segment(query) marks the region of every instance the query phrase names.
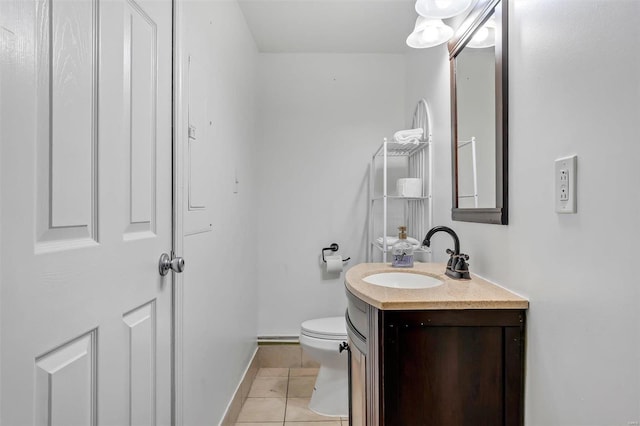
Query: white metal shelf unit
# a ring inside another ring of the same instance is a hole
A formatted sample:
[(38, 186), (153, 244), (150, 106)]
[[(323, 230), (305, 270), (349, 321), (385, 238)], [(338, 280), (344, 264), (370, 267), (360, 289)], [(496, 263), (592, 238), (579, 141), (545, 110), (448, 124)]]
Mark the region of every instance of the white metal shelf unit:
[[(431, 178), (424, 173), (429, 160), (429, 141), (425, 141), (415, 145), (403, 145), (391, 142), (385, 138), (383, 143), (372, 157), (370, 190), (369, 245), (368, 261), (376, 261), (375, 252), (381, 253), (382, 261), (387, 261), (385, 254), (390, 251), (386, 238), (382, 238), (382, 245), (377, 243), (376, 238), (398, 233), (395, 229), (389, 229), (389, 203), (402, 203), (404, 224), (408, 227), (410, 234), (418, 238), (425, 235), (430, 222), (427, 212), (431, 203)], [(389, 159), (393, 157), (404, 157), (406, 161), (406, 173), (409, 177), (420, 178), (422, 182), (422, 197), (404, 197), (390, 194), (389, 187)], [(376, 170), (380, 161), (382, 161), (382, 195), (376, 196)], [(382, 216), (380, 224), (377, 210), (375, 205), (378, 201), (382, 203)]]
[[(403, 203), (403, 224), (408, 227), (409, 234), (420, 240), (432, 226), (433, 211), (432, 200), (432, 139), (428, 109), (426, 102), (423, 98), (418, 104), (414, 113), (412, 127), (424, 129), (424, 138), (417, 144), (401, 144), (385, 138), (383, 143), (373, 155), (370, 172), (369, 235), (367, 258), (370, 262), (376, 260), (375, 253), (381, 253), (381, 261), (386, 262), (390, 248), (385, 237), (389, 235), (389, 203)], [(408, 177), (420, 178), (422, 182), (422, 197), (403, 197), (389, 194), (388, 185), (389, 158), (402, 157), (406, 159), (405, 170)], [(376, 180), (377, 162), (382, 159), (382, 196), (376, 194)], [(378, 201), (382, 203), (382, 222), (380, 227), (376, 226), (377, 215), (375, 205)], [(422, 248), (417, 251), (427, 254), (427, 260), (431, 260), (431, 250), (426, 248)], [(376, 242), (378, 237), (383, 237), (381, 245)]]

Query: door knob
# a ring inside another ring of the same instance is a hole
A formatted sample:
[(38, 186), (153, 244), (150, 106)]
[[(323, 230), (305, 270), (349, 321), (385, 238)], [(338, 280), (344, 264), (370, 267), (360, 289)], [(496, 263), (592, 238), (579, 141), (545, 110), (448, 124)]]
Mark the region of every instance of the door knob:
[(168, 271), (172, 270), (177, 273), (180, 273), (184, 271), (185, 265), (184, 259), (181, 257), (175, 257), (172, 259), (167, 253), (163, 253), (160, 257), (159, 262), (159, 272), (161, 276), (167, 275)]

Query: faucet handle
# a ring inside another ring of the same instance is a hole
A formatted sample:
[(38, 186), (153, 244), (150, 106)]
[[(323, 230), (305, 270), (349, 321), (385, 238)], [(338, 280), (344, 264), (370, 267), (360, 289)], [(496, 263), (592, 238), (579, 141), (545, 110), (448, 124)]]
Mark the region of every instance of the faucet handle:
[(454, 252), (450, 249), (446, 249), (446, 253), (450, 255), (450, 257), (447, 263), (446, 268), (453, 271), (455, 265), (454, 260)]
[(469, 259), (469, 256), (465, 254), (461, 254), (457, 256), (457, 260), (453, 269), (456, 272), (460, 274), (460, 279), (470, 279), (469, 266), (466, 261)]

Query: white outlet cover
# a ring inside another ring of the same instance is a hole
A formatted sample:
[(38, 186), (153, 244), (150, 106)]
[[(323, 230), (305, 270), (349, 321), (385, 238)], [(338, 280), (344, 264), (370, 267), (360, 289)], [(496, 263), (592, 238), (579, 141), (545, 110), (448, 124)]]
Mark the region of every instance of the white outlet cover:
[(555, 160), (554, 176), (555, 192), (555, 212), (562, 214), (572, 214), (577, 213), (577, 161), (577, 155), (573, 155)]

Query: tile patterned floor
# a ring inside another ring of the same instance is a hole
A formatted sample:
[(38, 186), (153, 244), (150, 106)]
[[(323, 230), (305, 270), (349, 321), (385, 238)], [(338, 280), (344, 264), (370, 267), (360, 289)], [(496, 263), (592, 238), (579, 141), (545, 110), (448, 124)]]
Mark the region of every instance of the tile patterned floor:
[(237, 426), (348, 426), (348, 418), (327, 417), (316, 414), (307, 408), (312, 392), (318, 370), (317, 368), (260, 368), (249, 392), (247, 400), (243, 406), (238, 418)]

